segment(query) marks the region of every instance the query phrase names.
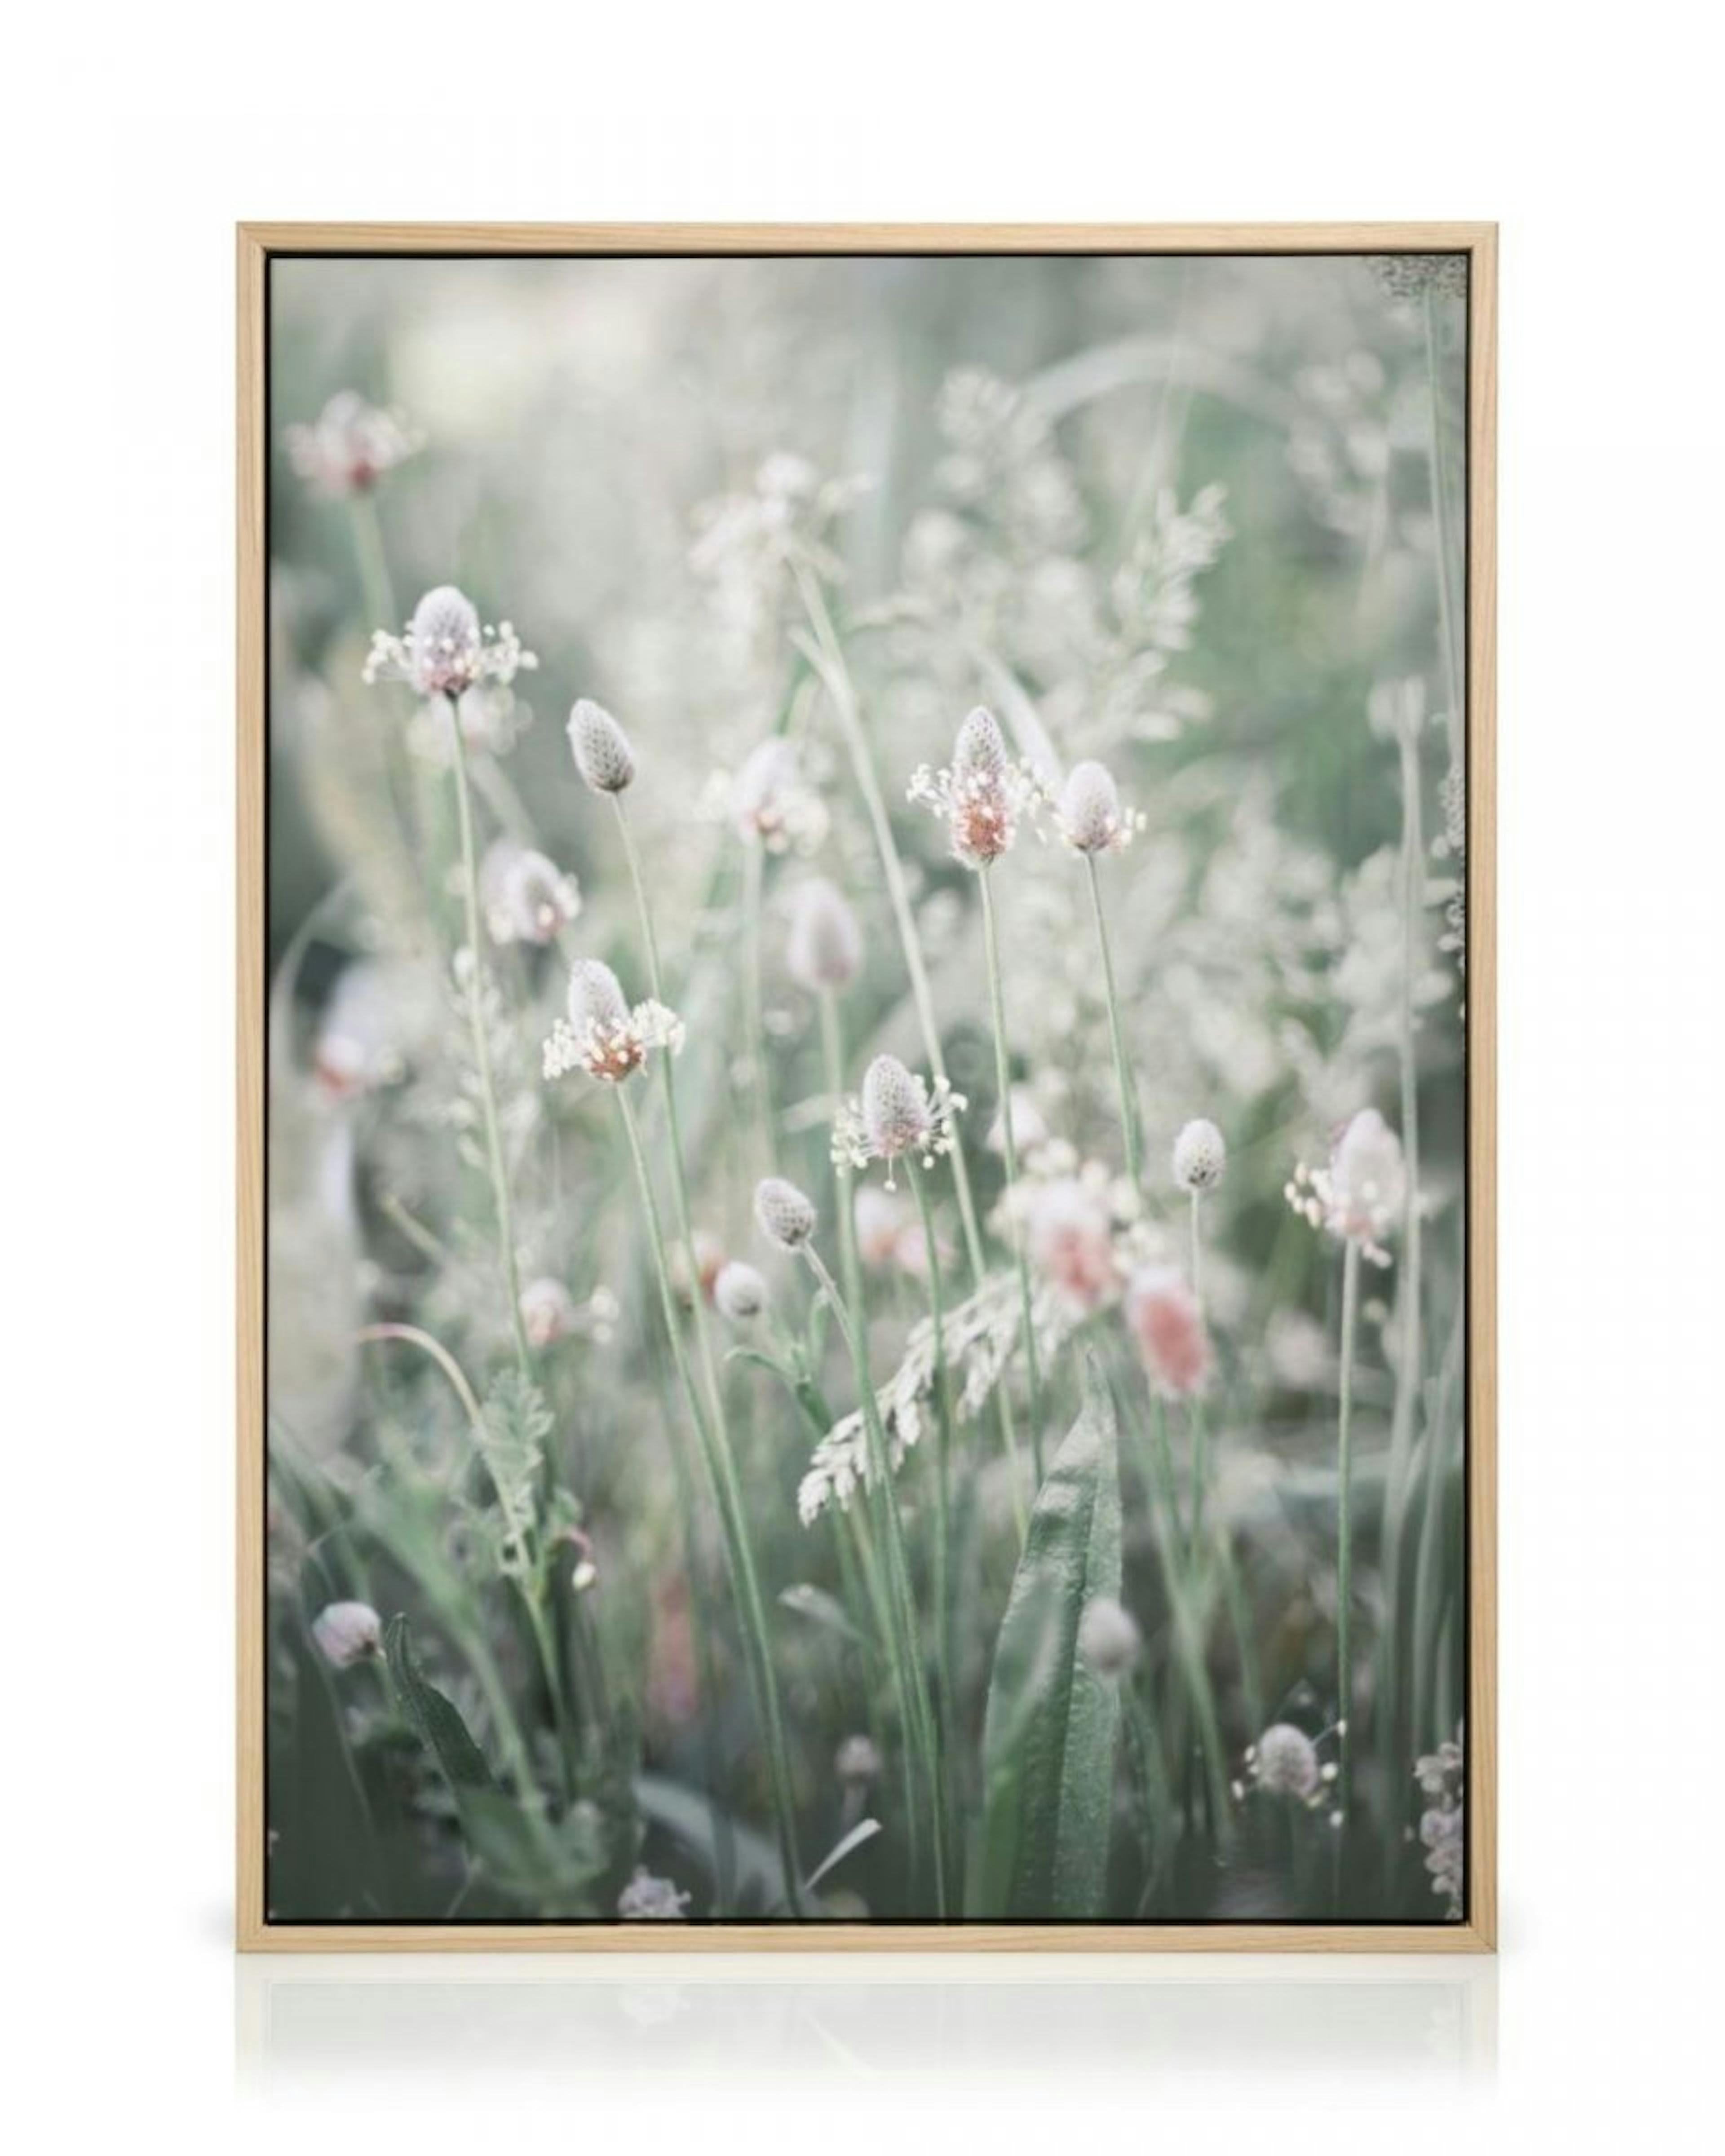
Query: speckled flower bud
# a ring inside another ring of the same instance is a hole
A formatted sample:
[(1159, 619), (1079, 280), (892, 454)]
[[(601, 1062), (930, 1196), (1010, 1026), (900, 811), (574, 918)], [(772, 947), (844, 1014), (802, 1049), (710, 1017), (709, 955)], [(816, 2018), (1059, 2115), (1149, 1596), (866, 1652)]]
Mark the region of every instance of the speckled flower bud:
[(1116, 783), (1104, 766), (1096, 761), (1084, 761), (1073, 767), (1062, 789), (1058, 805), (1058, 821), (1067, 843), (1078, 851), (1091, 855), (1107, 851), (1119, 844), (1125, 820)]
[(585, 959), (575, 961), (571, 969), (567, 995), (567, 1009), (570, 1024), (579, 1034), (595, 1026), (609, 1034), (628, 1024), (629, 1009), (616, 974), (601, 961)]
[(713, 1299), (716, 1306), (727, 1322), (743, 1326), (759, 1317), (767, 1307), (769, 1298), (767, 1283), (758, 1270), (742, 1260), (731, 1260), (721, 1267), (714, 1283)]
[(817, 1223), (817, 1212), (811, 1200), (798, 1188), (781, 1178), (767, 1178), (757, 1185), (755, 1202), (756, 1217), (762, 1231), (775, 1245), (788, 1251), (798, 1251), (811, 1240)]
[(459, 694), (470, 685), (478, 671), (483, 642), (478, 613), (473, 603), (455, 587), (435, 587), (422, 597), (413, 615), (408, 641), (412, 657), (414, 685), (424, 695)]
[(889, 1161), (927, 1146), (932, 1130), (931, 1108), (925, 1087), (897, 1058), (882, 1054), (873, 1060), (865, 1073), (861, 1096), (863, 1122), (869, 1145), (875, 1157)]
[(610, 713), (593, 701), (583, 698), (573, 706), (567, 729), (578, 774), (588, 788), (598, 793), (619, 793), (631, 785), (635, 775), (635, 758), (626, 735)]
[(998, 721), (986, 708), (979, 706), (973, 710), (961, 725), (956, 738), (953, 757), (953, 771), (959, 778), (998, 778), (1004, 773), (1009, 759), (1005, 741)]
[(311, 1629), (314, 1642), (327, 1661), (339, 1669), (382, 1653), (382, 1624), (377, 1611), (364, 1603), (348, 1601), (328, 1604), (312, 1622)]
[(847, 987), (860, 969), (862, 955), (861, 933), (851, 907), (834, 885), (824, 878), (813, 877), (798, 886), (793, 895), (786, 951), (786, 966), (794, 981), (811, 993)]
[(1177, 1136), (1172, 1152), (1172, 1172), (1177, 1185), (1191, 1194), (1214, 1189), (1223, 1178), (1226, 1163), (1226, 1143), (1215, 1123), (1199, 1117), (1186, 1123)]

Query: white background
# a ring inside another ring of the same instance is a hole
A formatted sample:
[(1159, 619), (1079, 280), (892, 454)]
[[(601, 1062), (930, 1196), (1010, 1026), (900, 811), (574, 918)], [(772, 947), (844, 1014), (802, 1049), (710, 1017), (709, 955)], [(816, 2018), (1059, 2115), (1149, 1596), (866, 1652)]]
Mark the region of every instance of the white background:
[[(1516, 2147), (1528, 2133), (1695, 2146), (1717, 2119), (1721, 1748), (1722, 855), (1718, 59), (1701, 9), (1643, 3), (1593, 34), (1586, 16), (1495, 6), (38, 8), (8, 35), (4, 1880), (11, 2028), (55, 2138), (153, 2132), (178, 2147), (634, 2138), (675, 2124), (691, 2146), (1045, 2142), (1082, 2118), (1138, 2143)], [(1502, 1956), (1410, 1993), (1361, 1968), (236, 1969), (228, 1947), (231, 1674), (231, 233), (239, 218), (1260, 218), (1502, 221)]]

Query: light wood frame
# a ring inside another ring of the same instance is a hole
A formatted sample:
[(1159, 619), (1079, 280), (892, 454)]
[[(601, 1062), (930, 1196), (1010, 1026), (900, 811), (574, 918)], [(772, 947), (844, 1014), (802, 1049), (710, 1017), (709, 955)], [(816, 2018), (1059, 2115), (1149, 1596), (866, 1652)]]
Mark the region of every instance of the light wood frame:
[[(1265, 223), (1226, 225), (246, 224), (238, 228), (238, 1828), (236, 1943), (240, 1950), (1481, 1952), (1496, 1951), (1497, 1922), (1496, 670), (1497, 226), (1489, 223)], [(375, 255), (960, 254), (1461, 253), (1470, 258), (1469, 353), (1467, 354), (1468, 1419), (1467, 1907), (1464, 1922), (1416, 1925), (272, 1925), (264, 1916), (264, 1231), (267, 270), (273, 256), (342, 253)]]

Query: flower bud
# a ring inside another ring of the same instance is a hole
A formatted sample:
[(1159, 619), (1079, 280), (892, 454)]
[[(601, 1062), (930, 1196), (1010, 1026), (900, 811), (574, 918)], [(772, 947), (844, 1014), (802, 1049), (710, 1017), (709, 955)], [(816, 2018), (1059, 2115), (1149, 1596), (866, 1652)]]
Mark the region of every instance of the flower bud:
[(1124, 1676), (1134, 1667), (1142, 1649), (1142, 1635), (1137, 1622), (1117, 1599), (1099, 1594), (1087, 1602), (1080, 1620), (1077, 1640), (1080, 1654), (1095, 1674), (1106, 1679)]
[(816, 1210), (811, 1200), (794, 1185), (781, 1178), (767, 1178), (757, 1185), (755, 1204), (757, 1223), (770, 1241), (787, 1251), (798, 1250), (812, 1239), (817, 1222)]
[(1172, 1169), (1176, 1184), (1191, 1194), (1213, 1190), (1222, 1179), (1226, 1161), (1226, 1145), (1214, 1122), (1200, 1118), (1188, 1122), (1178, 1132), (1173, 1148)]
[(1108, 850), (1119, 844), (1125, 820), (1115, 782), (1102, 763), (1086, 760), (1074, 766), (1061, 792), (1057, 813), (1060, 829), (1068, 844), (1079, 851), (1091, 855)]
[(931, 1110), (925, 1086), (897, 1058), (884, 1054), (875, 1058), (865, 1072), (861, 1096), (863, 1121), (870, 1148), (875, 1157), (888, 1161), (927, 1146), (932, 1127)]
[(1253, 1774), (1260, 1786), (1273, 1793), (1309, 1799), (1320, 1786), (1321, 1773), (1316, 1748), (1310, 1738), (1293, 1724), (1276, 1723), (1266, 1729), (1258, 1741), (1252, 1758)]
[(1199, 1306), (1183, 1277), (1173, 1267), (1146, 1266), (1133, 1276), (1127, 1295), (1127, 1318), (1154, 1391), (1164, 1399), (1188, 1398), (1202, 1392), (1209, 1378), (1212, 1353)]
[(1009, 759), (1005, 741), (998, 721), (987, 709), (979, 706), (972, 711), (957, 730), (953, 756), (953, 771), (957, 778), (999, 778), (1004, 774)]
[(588, 788), (596, 793), (618, 794), (631, 785), (636, 773), (633, 750), (622, 728), (607, 710), (590, 700), (581, 699), (573, 706), (567, 728), (578, 774)]
[(568, 1021), (578, 1034), (594, 1028), (610, 1034), (628, 1025), (629, 1009), (616, 974), (601, 961), (584, 959), (576, 961), (571, 968), (567, 995)]
[(362, 1602), (347, 1601), (328, 1604), (313, 1621), (311, 1629), (315, 1643), (327, 1661), (337, 1668), (345, 1668), (362, 1660), (375, 1657), (382, 1651), (382, 1623), (377, 1610)]
[(846, 987), (860, 970), (862, 955), (861, 935), (853, 910), (834, 886), (824, 878), (813, 877), (798, 885), (793, 895), (786, 951), (786, 966), (794, 981), (811, 993)]
[(758, 1317), (766, 1309), (769, 1298), (766, 1281), (756, 1268), (742, 1260), (732, 1260), (721, 1266), (713, 1286), (713, 1301), (721, 1315), (733, 1324), (746, 1325)]
[(882, 1772), (882, 1761), (877, 1748), (867, 1734), (857, 1733), (847, 1737), (839, 1746), (834, 1758), (834, 1770), (840, 1783), (860, 1784), (875, 1781)]

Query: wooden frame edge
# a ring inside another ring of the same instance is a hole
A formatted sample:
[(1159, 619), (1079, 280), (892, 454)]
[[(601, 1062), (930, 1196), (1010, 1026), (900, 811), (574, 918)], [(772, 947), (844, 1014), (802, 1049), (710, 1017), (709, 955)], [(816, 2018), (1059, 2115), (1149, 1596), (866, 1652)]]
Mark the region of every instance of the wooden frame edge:
[[(808, 1953), (932, 1949), (994, 1953), (1494, 1953), (1497, 1950), (1496, 629), (1497, 227), (1494, 222), (1131, 225), (946, 224), (429, 224), (241, 223), (237, 227), (237, 1625), (235, 1948), (243, 1953), (466, 1951)], [(824, 1926), (781, 1927), (270, 1925), (265, 1919), (263, 1620), (267, 270), (273, 255), (343, 251), (384, 254), (1466, 252), (1469, 256), (1467, 633), (1469, 1223), (1467, 1917), (1461, 1925)]]

